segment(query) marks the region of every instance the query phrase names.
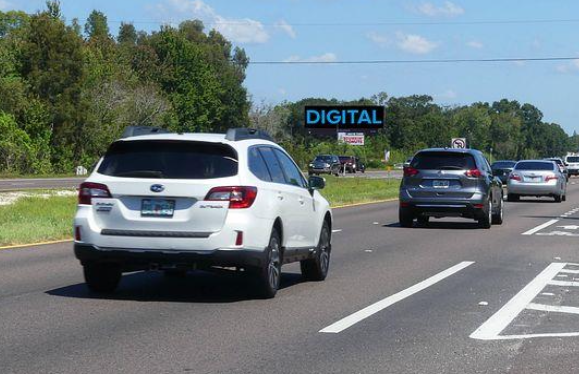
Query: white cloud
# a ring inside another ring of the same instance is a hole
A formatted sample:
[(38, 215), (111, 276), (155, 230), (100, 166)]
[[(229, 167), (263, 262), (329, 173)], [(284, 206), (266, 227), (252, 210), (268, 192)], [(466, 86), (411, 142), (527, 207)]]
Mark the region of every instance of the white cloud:
[(368, 39), (382, 47), (390, 44), (390, 38), (386, 36), (373, 31), (368, 33), (367, 32), (366, 36)]
[(460, 6), (455, 4), (450, 1), (445, 1), (442, 5), (438, 6), (430, 2), (424, 2), (417, 6), (417, 10), (418, 12), (431, 17), (443, 16), (450, 17), (458, 16), (464, 14), (464, 9)]
[(466, 43), (467, 46), (476, 49), (482, 49), (484, 46), (484, 44), (478, 41), (474, 40), (473, 40)]
[(13, 5), (7, 1), (3, 0), (0, 0), (0, 10), (7, 10)]
[(210, 27), (220, 32), (228, 39), (237, 43), (266, 43), (269, 39), (269, 34), (261, 22), (248, 18), (228, 18), (220, 15), (210, 6), (201, 0), (162, 0), (164, 1), (155, 5), (153, 10), (162, 16), (170, 19), (167, 23), (172, 23), (176, 20), (168, 17), (173, 16), (179, 20), (194, 18), (200, 19)]
[(290, 62), (333, 62), (337, 61), (337, 56), (333, 53), (329, 52), (318, 56), (313, 56), (306, 58), (301, 58), (301, 57), (297, 55), (293, 55), (283, 61)]
[(558, 65), (556, 68), (557, 71), (561, 73), (570, 73), (579, 72), (579, 59), (577, 59), (569, 62), (565, 64)]
[(434, 50), (438, 45), (438, 43), (429, 40), (421, 36), (413, 34), (405, 34), (399, 31), (396, 35), (397, 39), (397, 44), (399, 48), (409, 53), (416, 54), (426, 54)]
[(286, 33), (290, 38), (295, 39), (296, 37), (296, 33), (292, 26), (285, 21), (285, 20), (282, 19), (277, 22), (276, 22), (274, 26), (278, 29)]

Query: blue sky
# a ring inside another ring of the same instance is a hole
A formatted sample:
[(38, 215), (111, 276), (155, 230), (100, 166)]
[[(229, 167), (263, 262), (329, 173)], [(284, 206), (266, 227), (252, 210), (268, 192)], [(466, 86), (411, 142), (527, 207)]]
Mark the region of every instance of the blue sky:
[[(195, 18), (202, 19), (208, 26), (217, 28), (236, 44), (244, 48), (252, 61), (288, 61), (300, 60), (329, 61), (386, 59), (391, 60), (515, 57), (579, 56), (579, 22), (491, 23), (467, 23), (475, 21), (567, 20), (579, 14), (579, 2), (575, 0), (477, 1), (465, 0), (161, 0), (62, 0), (63, 13), (67, 20), (74, 18), (85, 19), (93, 8), (107, 13), (111, 30), (115, 34), (121, 20), (135, 23), (136, 28), (150, 31), (158, 28), (160, 24)], [(249, 67), (246, 85), (254, 101), (274, 103), (284, 100), (298, 100), (305, 97), (334, 97), (342, 99), (353, 99), (383, 91), (392, 96), (429, 93), (440, 104), (466, 104), (476, 101), (491, 101), (507, 98), (534, 104), (542, 110), (546, 121), (558, 122), (569, 134), (578, 129), (579, 60), (564, 62), (549, 62), (373, 65), (254, 65)], [(0, 0), (0, 10), (17, 9), (33, 12), (44, 7), (44, 0)]]

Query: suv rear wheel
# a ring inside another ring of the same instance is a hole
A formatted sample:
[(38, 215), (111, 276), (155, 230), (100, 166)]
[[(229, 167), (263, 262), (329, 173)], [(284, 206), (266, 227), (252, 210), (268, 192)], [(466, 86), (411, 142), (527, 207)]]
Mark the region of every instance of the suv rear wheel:
[(319, 241), (314, 258), (306, 260), (300, 261), (301, 273), (305, 279), (311, 281), (323, 281), (326, 277), (328, 273), (330, 261), (330, 240), (331, 236), (329, 226), (327, 222), (324, 222), (320, 235)]
[(112, 293), (117, 287), (122, 275), (122, 272), (120, 266), (113, 264), (87, 264), (83, 266), (85, 281), (88, 287), (92, 292), (103, 293)]
[(257, 284), (258, 292), (259, 296), (266, 299), (275, 297), (280, 285), (281, 275), (281, 239), (276, 227), (272, 231), (268, 247), (266, 248), (267, 254), (266, 259), (267, 259), (261, 268), (256, 269), (255, 279)]
[(493, 217), (492, 210), (492, 198), (490, 197), (486, 208), (483, 208), (481, 212), (480, 211), (481, 216), (479, 217), (478, 222), (480, 226), (481, 227), (485, 229), (490, 229), (491, 227)]
[(407, 228), (411, 228), (413, 225), (414, 215), (412, 211), (408, 208), (401, 208), (403, 207), (399, 208), (399, 221), (401, 226)]
[(497, 210), (492, 216), (492, 224), (494, 224), (501, 225), (503, 222), (504, 208), (503, 203), (503, 199), (501, 195), (501, 198), (499, 202), (499, 206)]

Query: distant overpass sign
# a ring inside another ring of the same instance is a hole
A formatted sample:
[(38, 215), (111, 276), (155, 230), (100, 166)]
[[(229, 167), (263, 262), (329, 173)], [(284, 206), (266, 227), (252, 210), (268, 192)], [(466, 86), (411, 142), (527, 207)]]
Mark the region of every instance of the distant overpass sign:
[(451, 143), (451, 148), (460, 149), (466, 149), (466, 139), (464, 138), (452, 138)]

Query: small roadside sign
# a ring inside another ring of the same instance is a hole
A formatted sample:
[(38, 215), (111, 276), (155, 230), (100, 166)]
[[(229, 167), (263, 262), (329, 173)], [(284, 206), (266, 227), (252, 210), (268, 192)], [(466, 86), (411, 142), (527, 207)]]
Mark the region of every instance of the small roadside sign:
[(466, 149), (466, 139), (464, 138), (452, 138), (451, 143), (451, 148), (460, 149)]
[(352, 145), (364, 146), (365, 142), (365, 138), (364, 133), (338, 133), (338, 140), (345, 143)]

